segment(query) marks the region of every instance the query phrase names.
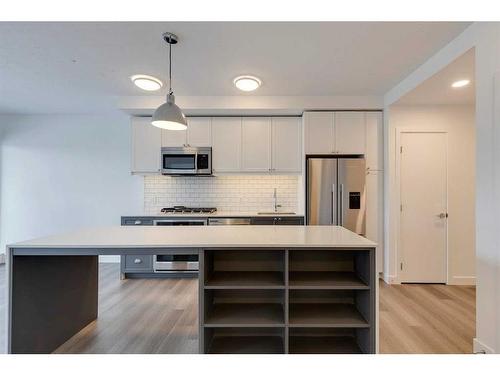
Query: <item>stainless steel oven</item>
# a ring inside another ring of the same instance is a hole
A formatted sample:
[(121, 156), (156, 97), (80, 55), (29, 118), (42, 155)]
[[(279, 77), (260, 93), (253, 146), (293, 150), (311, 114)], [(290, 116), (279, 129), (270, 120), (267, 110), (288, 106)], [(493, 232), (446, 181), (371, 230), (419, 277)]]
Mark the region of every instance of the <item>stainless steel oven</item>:
[[(180, 273), (194, 273), (199, 271), (199, 262), (197, 254), (181, 254), (158, 255), (154, 255), (153, 262), (153, 268), (154, 272), (173, 273), (179, 274)], [(170, 219), (166, 218), (164, 219), (158, 219), (153, 221), (153, 224), (157, 226), (194, 226), (207, 225), (207, 219), (203, 218), (174, 218)]]
[(197, 254), (176, 254), (174, 255), (155, 255), (153, 264), (154, 272), (173, 272), (177, 273), (182, 272), (199, 272), (199, 263)]
[(162, 174), (167, 175), (193, 175), (208, 176), (212, 174), (212, 147), (162, 147), (161, 152)]

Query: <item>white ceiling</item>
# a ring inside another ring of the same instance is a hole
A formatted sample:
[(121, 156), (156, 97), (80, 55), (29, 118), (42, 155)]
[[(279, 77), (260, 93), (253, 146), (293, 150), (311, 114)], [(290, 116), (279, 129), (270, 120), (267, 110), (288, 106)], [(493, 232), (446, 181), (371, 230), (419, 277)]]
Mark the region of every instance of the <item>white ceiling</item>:
[[(398, 101), (396, 105), (445, 105), (474, 104), (475, 100), (475, 50), (473, 48), (455, 60), (443, 69), (425, 81)], [(460, 88), (451, 88), (453, 82), (463, 79), (468, 79), (472, 82), (467, 86)]]
[[(149, 22), (123, 23), (0, 23), (0, 113), (64, 113), (97, 112), (116, 108), (117, 98), (136, 97), (157, 97), (158, 93), (143, 92), (131, 84), (129, 76), (140, 73), (154, 75), (165, 81), (167, 70), (167, 48), (160, 34), (165, 31), (176, 32), (181, 42), (173, 47), (173, 85), (176, 96), (224, 96), (379, 96), (386, 92), (465, 29), (470, 23), (444, 22), (435, 23), (351, 22), (298, 23), (223, 23), (219, 22), (157, 23)], [(254, 74), (262, 79), (263, 85), (256, 93), (243, 93), (233, 88), (232, 79), (240, 74)]]

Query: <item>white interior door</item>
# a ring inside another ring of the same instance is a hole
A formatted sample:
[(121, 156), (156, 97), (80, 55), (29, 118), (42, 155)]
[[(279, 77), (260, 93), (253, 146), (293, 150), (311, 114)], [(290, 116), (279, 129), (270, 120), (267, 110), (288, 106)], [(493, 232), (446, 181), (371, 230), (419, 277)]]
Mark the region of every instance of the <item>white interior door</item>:
[(447, 138), (446, 133), (404, 132), (400, 136), (400, 185), (401, 205), (400, 228), (401, 270), (401, 282), (443, 283), (447, 282)]

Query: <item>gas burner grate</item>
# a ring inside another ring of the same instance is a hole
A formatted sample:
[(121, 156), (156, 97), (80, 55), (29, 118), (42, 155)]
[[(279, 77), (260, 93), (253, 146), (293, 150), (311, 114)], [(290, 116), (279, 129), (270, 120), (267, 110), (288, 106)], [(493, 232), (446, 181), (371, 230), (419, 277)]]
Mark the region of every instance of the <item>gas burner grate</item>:
[(162, 208), (161, 211), (163, 213), (178, 213), (182, 214), (197, 213), (213, 213), (217, 211), (217, 208), (213, 207), (191, 207), (179, 206), (176, 206), (172, 207)]

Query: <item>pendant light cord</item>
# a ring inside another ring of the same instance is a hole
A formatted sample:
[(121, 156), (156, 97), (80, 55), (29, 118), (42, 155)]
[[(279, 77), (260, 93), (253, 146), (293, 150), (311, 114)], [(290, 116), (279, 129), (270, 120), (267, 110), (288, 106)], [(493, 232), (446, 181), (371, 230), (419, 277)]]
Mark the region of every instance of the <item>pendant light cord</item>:
[(171, 53), (172, 41), (169, 37), (169, 95), (173, 94), (172, 87), (172, 76), (171, 72), (172, 68), (172, 57)]

